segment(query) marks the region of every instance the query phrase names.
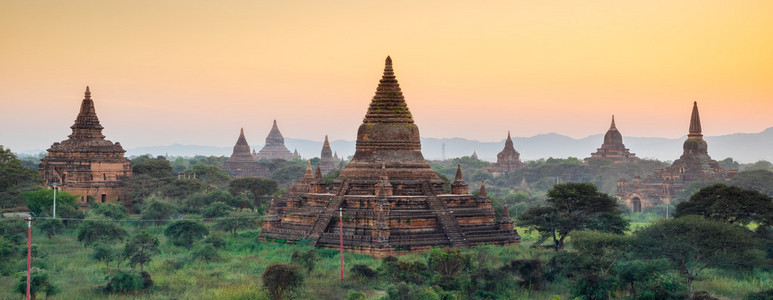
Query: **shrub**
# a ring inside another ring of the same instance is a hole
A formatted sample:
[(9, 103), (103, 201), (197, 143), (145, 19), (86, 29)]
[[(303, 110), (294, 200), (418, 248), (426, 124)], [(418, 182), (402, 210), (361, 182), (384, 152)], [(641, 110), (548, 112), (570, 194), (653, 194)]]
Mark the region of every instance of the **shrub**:
[(303, 284), (303, 278), (297, 266), (285, 264), (274, 264), (267, 267), (262, 276), (264, 286), (268, 291), (272, 299), (282, 300), (286, 294), (292, 293)]
[(376, 271), (372, 269), (368, 266), (363, 264), (358, 264), (353, 266), (350, 270), (356, 278), (361, 278), (370, 279), (375, 277), (378, 275)]
[(517, 282), (522, 286), (532, 290), (540, 290), (544, 287), (545, 279), (542, 260), (536, 259), (520, 259), (518, 260), (513, 260), (509, 263), (501, 268), (501, 270), (518, 276), (521, 279)]
[[(141, 290), (145, 287), (145, 280), (141, 274), (131, 270), (121, 270), (111, 277), (104, 290), (109, 293), (124, 293), (136, 291)], [(149, 280), (149, 274), (148, 277)]]

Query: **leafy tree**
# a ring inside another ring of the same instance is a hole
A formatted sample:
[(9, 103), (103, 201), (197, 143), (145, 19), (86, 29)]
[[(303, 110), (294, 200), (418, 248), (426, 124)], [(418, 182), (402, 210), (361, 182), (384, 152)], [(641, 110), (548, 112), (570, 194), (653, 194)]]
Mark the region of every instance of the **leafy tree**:
[(158, 252), (159, 241), (156, 237), (144, 231), (143, 231), (132, 237), (126, 244), (123, 253), (123, 257), (127, 259), (130, 266), (134, 267), (136, 264), (140, 264), (140, 272), (144, 271), (143, 266), (152, 260), (152, 255)]
[(544, 263), (538, 259), (519, 259), (510, 261), (509, 263), (503, 266), (500, 270), (516, 275), (519, 278), (518, 283), (522, 286), (531, 290), (541, 290), (545, 284), (545, 278), (543, 269)]
[(185, 199), (196, 193), (201, 192), (206, 187), (205, 183), (197, 179), (174, 179), (162, 187), (162, 194), (168, 198), (180, 200)]
[(109, 269), (109, 263), (119, 259), (119, 254), (117, 250), (113, 247), (106, 244), (99, 243), (94, 247), (94, 251), (91, 256), (91, 258), (97, 261), (104, 262)]
[(165, 157), (159, 155), (156, 159), (152, 159), (149, 155), (143, 155), (132, 160), (132, 170), (133, 176), (144, 175), (148, 175), (153, 178), (168, 178), (172, 177), (172, 169), (171, 164), (167, 161)]
[[(54, 189), (39, 189), (37, 190), (24, 192), (22, 193), (24, 197), (30, 212), (33, 216), (52, 215), (53, 209), (53, 201)], [(58, 191), (56, 195), (57, 207), (57, 216), (64, 217), (60, 214), (69, 208), (74, 210), (77, 200), (76, 196), (69, 193), (61, 191)]]
[(268, 291), (272, 299), (282, 300), (286, 295), (291, 293), (303, 285), (303, 278), (297, 266), (285, 264), (274, 264), (267, 267), (262, 276), (264, 286)]
[(742, 169), (743, 171), (762, 170), (769, 170), (773, 169), (773, 163), (763, 160), (761, 160), (757, 162), (749, 165), (744, 166)]
[(173, 222), (164, 231), (165, 236), (175, 245), (190, 248), (194, 242), (203, 239), (209, 232), (206, 226), (200, 222), (188, 220), (181, 220)]
[(773, 197), (773, 172), (766, 170), (755, 170), (751, 171), (746, 171), (737, 173), (730, 182), (730, 185), (736, 186), (748, 190), (755, 190), (767, 195)]
[(226, 172), (222, 171), (218, 166), (203, 164), (195, 164), (192, 169), (186, 170), (183, 174), (193, 177), (195, 173), (195, 178), (207, 184), (208, 185), (212, 185), (218, 187), (223, 187), (229, 184), (229, 182), (231, 179), (230, 175)]
[(545, 202), (549, 205), (533, 207), (527, 210), (520, 218), (519, 225), (529, 227), (529, 231), (534, 230), (539, 232), (543, 241), (549, 238), (553, 238), (554, 251), (564, 250), (564, 241), (571, 231), (588, 229), (614, 233), (622, 233), (628, 228), (628, 222), (621, 217), (622, 212), (618, 209), (615, 199), (606, 194), (598, 192), (594, 185), (585, 183), (567, 183), (555, 185), (547, 194), (548, 198)]
[(576, 276), (572, 287), (573, 295), (582, 297), (586, 299), (608, 299), (608, 294), (616, 288), (616, 264), (625, 257), (630, 247), (631, 240), (629, 236), (593, 231), (578, 231), (572, 233), (572, 247), (578, 257), (575, 264), (569, 267)]
[(163, 224), (169, 220), (176, 215), (177, 211), (177, 207), (173, 204), (161, 199), (157, 197), (152, 197), (145, 205), (140, 218), (141, 220), (150, 221), (157, 225)]
[(100, 242), (122, 241), (127, 235), (126, 230), (117, 224), (112, 222), (86, 220), (78, 227), (77, 236), (77, 240), (88, 247)]
[(246, 178), (235, 179), (230, 182), (228, 191), (229, 190), (232, 195), (244, 195), (253, 202), (256, 207), (259, 207), (267, 204), (267, 197), (277, 192), (278, 186), (277, 181), (264, 178), (255, 178), (250, 177)]
[(761, 262), (763, 254), (755, 248), (758, 244), (752, 233), (745, 228), (696, 216), (687, 216), (679, 218), (659, 221), (636, 232), (634, 236), (633, 249), (637, 256), (647, 259), (665, 258), (686, 277), (690, 295), (693, 290), (693, 282), (706, 268), (728, 268), (749, 269)]
[(59, 219), (45, 219), (40, 222), (39, 227), (41, 231), (45, 232), (47, 236), (49, 239), (54, 235), (55, 235), (63, 230), (64, 226), (63, 222)]
[(276, 170), (270, 175), (270, 179), (276, 181), (278, 185), (286, 187), (290, 185), (291, 182), (300, 178), (304, 175), (305, 171), (305, 166), (297, 165), (291, 165)]
[(675, 217), (690, 215), (697, 215), (731, 224), (735, 223), (744, 224), (755, 222), (767, 224), (771, 224), (771, 217), (773, 217), (773, 198), (753, 190), (746, 190), (733, 186), (729, 186), (722, 184), (716, 184), (704, 188), (693, 194), (689, 201), (682, 202), (677, 205), (676, 210)]
[(207, 243), (199, 246), (193, 251), (192, 256), (194, 260), (198, 261), (197, 265), (198, 267), (203, 260), (208, 262), (218, 258), (219, 256), (216, 248), (211, 244)]
[(730, 157), (721, 160), (717, 162), (721, 165), (719, 166), (725, 170), (739, 170), (740, 168), (740, 164), (736, 161), (735, 161)]
[(111, 277), (111, 278), (105, 287), (104, 290), (109, 293), (124, 293), (136, 291), (141, 290), (146, 287), (146, 281), (141, 274), (135, 271), (131, 270), (121, 270)]
[(0, 145), (0, 208), (10, 208), (23, 205), (23, 198), (20, 192), (31, 188), (42, 181), (37, 172), (34, 170), (24, 167), (21, 161), (8, 149)]
[(291, 263), (298, 265), (300, 267), (305, 269), (307, 274), (310, 274), (313, 270), (315, 266), (317, 259), (316, 252), (314, 248), (310, 248), (309, 250), (303, 252), (298, 250), (294, 251), (291, 257)]
[(99, 204), (92, 210), (95, 214), (99, 214), (111, 219), (118, 220), (124, 219), (128, 217), (128, 212), (123, 204), (112, 202), (108, 202), (110, 203), (105, 203)]
[(460, 249), (451, 248), (440, 249), (436, 248), (431, 251), (429, 256), (427, 259), (427, 264), (429, 269), (442, 275), (448, 277), (456, 276), (471, 265), (471, 256), (462, 253)]
[[(47, 297), (58, 294), (59, 290), (49, 278), (47, 271), (36, 267), (31, 270), (30, 293), (30, 299), (36, 299), (37, 295), (41, 293), (45, 293)], [(22, 295), (26, 295), (27, 279), (25, 272), (23, 276), (19, 276), (19, 280), (15, 286), (15, 290)]]
[(215, 229), (221, 230), (225, 232), (230, 232), (235, 237), (238, 230), (253, 229), (258, 227), (258, 221), (254, 215), (233, 214), (228, 218), (219, 219), (215, 225)]
[(223, 217), (229, 215), (233, 208), (227, 204), (223, 202), (219, 202), (214, 202), (209, 205), (204, 211), (203, 216), (206, 218), (216, 218)]

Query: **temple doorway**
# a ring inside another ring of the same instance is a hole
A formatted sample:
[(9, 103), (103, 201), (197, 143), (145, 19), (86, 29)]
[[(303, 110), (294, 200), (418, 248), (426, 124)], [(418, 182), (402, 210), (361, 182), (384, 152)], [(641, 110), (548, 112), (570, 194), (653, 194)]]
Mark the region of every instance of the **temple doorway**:
[(632, 200), (633, 212), (637, 213), (641, 212), (641, 202), (640, 198), (636, 197), (635, 196)]

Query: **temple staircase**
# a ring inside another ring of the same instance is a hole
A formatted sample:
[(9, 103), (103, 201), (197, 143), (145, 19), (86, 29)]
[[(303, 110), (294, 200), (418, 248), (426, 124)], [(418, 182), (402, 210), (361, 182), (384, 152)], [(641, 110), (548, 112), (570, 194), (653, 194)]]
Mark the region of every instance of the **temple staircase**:
[(428, 208), (436, 214), (439, 225), (451, 243), (452, 247), (464, 248), (468, 248), (470, 245), (462, 232), (457, 220), (448, 210), (447, 206), (436, 196), (435, 192), (428, 181), (424, 181), (422, 184), (422, 188), (427, 199)]
[(319, 239), (327, 228), (332, 218), (338, 214), (338, 211), (342, 204), (344, 199), (344, 195), (349, 187), (349, 181), (345, 180), (341, 185), (332, 202), (328, 204), (322, 214), (316, 218), (311, 228), (304, 237), (304, 239), (309, 239), (313, 240), (315, 245), (318, 243)]

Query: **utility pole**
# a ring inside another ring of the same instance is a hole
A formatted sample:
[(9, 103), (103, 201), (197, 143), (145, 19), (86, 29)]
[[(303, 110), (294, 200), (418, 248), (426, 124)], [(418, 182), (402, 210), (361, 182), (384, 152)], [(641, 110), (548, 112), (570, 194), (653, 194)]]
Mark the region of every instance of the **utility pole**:
[(26, 293), (26, 299), (29, 300), (30, 298), (31, 276), (31, 227), (32, 217), (28, 217), (27, 219), (28, 225), (28, 239), (27, 272)]
[(58, 184), (50, 184), (52, 185), (54, 190), (53, 199), (53, 218), (56, 218), (56, 196), (58, 188)]
[(343, 208), (339, 207), (339, 226), (340, 248), (340, 280), (343, 281), (344, 277), (344, 267), (343, 262), (344, 264), (343, 253), (343, 226), (342, 209)]

